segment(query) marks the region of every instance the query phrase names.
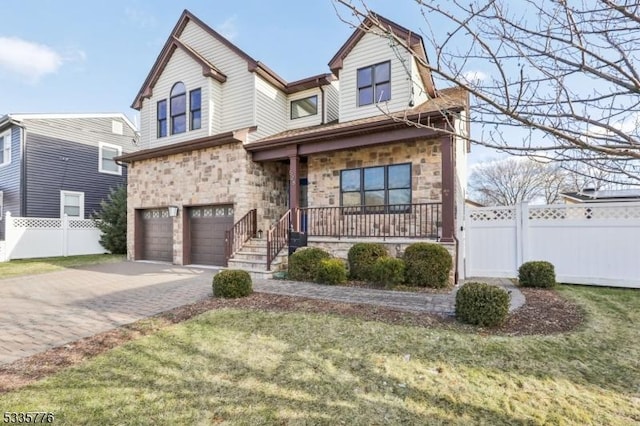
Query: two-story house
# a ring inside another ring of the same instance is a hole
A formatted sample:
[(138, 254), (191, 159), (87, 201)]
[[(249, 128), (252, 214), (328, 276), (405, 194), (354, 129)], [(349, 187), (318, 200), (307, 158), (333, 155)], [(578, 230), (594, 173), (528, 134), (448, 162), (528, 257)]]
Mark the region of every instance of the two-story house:
[(134, 125), (122, 114), (8, 114), (0, 118), (0, 240), (4, 239), (6, 213), (10, 212), (12, 216), (29, 217), (59, 218), (66, 214), (70, 217), (90, 218), (93, 212), (100, 210), (100, 202), (108, 196), (110, 189), (126, 184), (126, 167), (115, 161), (116, 157), (136, 150), (137, 133)]
[[(187, 264), (233, 266), (255, 271), (269, 269), (274, 258), (286, 246), (289, 229), (302, 232), (310, 245), (322, 246), (342, 256), (353, 242), (365, 239), (385, 242), (396, 252), (417, 239), (439, 241), (456, 256), (456, 214), (461, 215), (464, 198), (467, 141), (462, 137), (467, 130), (467, 94), (457, 88), (436, 90), (429, 69), (420, 61), (427, 59), (422, 39), (415, 33), (375, 14), (358, 28), (330, 60), (329, 72), (289, 83), (216, 32), (191, 13), (184, 11), (131, 106), (141, 114), (141, 151), (120, 157), (129, 164), (128, 196), (129, 258)], [(260, 246), (250, 239), (262, 235), (267, 238)]]

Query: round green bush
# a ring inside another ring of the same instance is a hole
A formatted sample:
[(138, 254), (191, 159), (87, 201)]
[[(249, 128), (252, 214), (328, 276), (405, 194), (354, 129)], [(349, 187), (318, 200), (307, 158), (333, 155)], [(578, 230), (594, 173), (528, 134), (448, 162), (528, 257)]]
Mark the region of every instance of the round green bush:
[(213, 278), (213, 293), (215, 297), (230, 298), (235, 298), (246, 297), (252, 293), (252, 281), (248, 272), (241, 270), (224, 270), (217, 273)]
[(371, 278), (372, 267), (379, 258), (388, 256), (388, 253), (386, 249), (383, 245), (376, 243), (356, 243), (349, 249), (348, 254), (349, 274), (352, 279), (357, 280), (369, 281)]
[(340, 259), (333, 258), (331, 259), (324, 259), (320, 261), (320, 264), (317, 270), (316, 280), (318, 283), (331, 285), (342, 284), (346, 283), (347, 279), (347, 271), (344, 262)]
[(471, 324), (482, 326), (492, 327), (502, 324), (508, 315), (510, 297), (507, 291), (499, 287), (487, 284), (488, 283), (471, 282), (465, 284), (457, 291), (455, 307), (456, 316), (460, 321)]
[(320, 248), (310, 247), (297, 249), (290, 257), (288, 263), (288, 277), (290, 280), (307, 281), (315, 281), (317, 275), (317, 271), (322, 260), (331, 258), (330, 254)]
[(449, 283), (449, 276), (452, 266), (452, 258), (448, 251), (442, 246), (438, 244), (424, 243), (415, 243), (408, 246), (404, 253), (403, 257), (406, 267), (405, 274), (406, 285), (420, 287), (445, 288)]
[(377, 285), (387, 287), (393, 287), (401, 284), (404, 282), (405, 274), (405, 262), (401, 259), (390, 257), (383, 257), (377, 259), (372, 268), (371, 273), (371, 281)]
[(539, 287), (548, 288), (553, 287), (556, 283), (555, 270), (552, 263), (545, 261), (530, 261), (522, 264), (519, 269), (519, 284), (525, 287)]

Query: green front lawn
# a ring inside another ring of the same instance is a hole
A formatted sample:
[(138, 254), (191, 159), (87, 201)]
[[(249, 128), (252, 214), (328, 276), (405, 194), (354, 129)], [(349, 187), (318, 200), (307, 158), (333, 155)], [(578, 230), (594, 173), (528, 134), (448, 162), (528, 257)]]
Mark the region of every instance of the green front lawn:
[(3, 411), (49, 411), (55, 413), (57, 424), (302, 424), (493, 424), (637, 424), (640, 420), (640, 291), (628, 290), (561, 286), (559, 291), (583, 305), (589, 319), (581, 330), (565, 335), (518, 337), (495, 336), (466, 332), (464, 327), (425, 328), (393, 325), (331, 315), (271, 312), (234, 309), (214, 310), (111, 351), (88, 362), (20, 390), (0, 396)]
[(56, 271), (62, 269), (88, 265), (102, 263), (107, 263), (118, 262), (124, 260), (124, 255), (98, 254), (100, 255), (89, 255), (45, 258), (27, 259), (12, 260), (8, 262), (0, 262), (0, 279), (24, 275), (30, 275)]

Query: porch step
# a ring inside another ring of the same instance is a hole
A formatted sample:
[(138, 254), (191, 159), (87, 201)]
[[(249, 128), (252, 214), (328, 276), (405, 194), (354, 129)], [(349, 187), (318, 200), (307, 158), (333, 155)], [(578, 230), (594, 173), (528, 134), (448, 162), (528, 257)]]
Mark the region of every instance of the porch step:
[(267, 243), (265, 238), (260, 239), (254, 238), (244, 244), (240, 251), (236, 252), (233, 257), (228, 260), (228, 268), (245, 270), (259, 278), (270, 278), (274, 271), (278, 271), (285, 268), (288, 260), (288, 249), (286, 245), (271, 263), (271, 271), (266, 271), (267, 255)]

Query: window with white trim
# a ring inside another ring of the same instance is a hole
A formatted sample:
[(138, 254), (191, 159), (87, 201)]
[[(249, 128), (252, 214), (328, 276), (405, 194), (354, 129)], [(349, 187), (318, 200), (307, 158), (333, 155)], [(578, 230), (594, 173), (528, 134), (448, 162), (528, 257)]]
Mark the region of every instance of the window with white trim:
[(115, 157), (122, 155), (122, 147), (116, 145), (112, 145), (107, 143), (99, 142), (99, 172), (104, 173), (116, 175), (121, 175), (122, 173), (121, 166), (115, 162)]
[(11, 163), (11, 130), (0, 135), (0, 166), (7, 165)]
[(60, 204), (61, 208), (60, 215), (62, 218), (65, 214), (69, 217), (84, 218), (84, 192), (64, 191), (60, 191)]

